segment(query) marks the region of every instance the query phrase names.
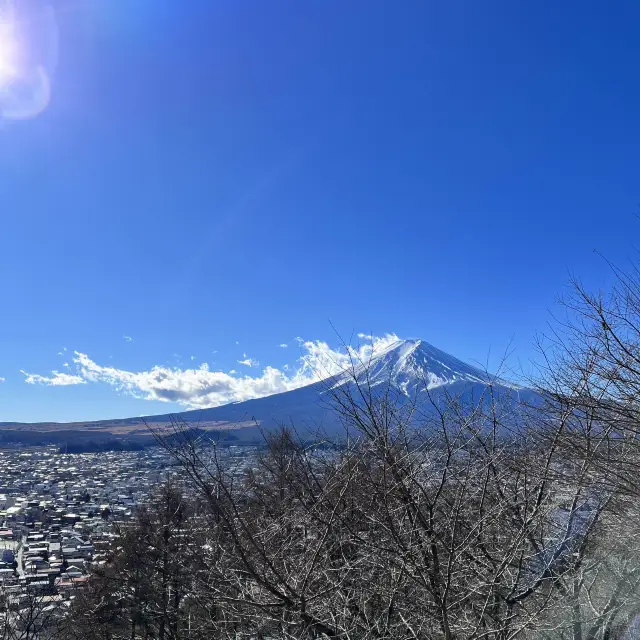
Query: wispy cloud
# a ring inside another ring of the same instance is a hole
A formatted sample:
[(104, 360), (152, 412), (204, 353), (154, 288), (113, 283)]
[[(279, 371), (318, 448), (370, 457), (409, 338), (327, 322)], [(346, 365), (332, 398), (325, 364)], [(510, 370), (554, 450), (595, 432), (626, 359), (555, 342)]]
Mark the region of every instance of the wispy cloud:
[[(75, 351), (73, 361), (74, 375), (53, 371), (51, 377), (23, 372), (26, 383), (56, 386), (89, 383), (109, 385), (120, 391), (142, 399), (177, 403), (190, 408), (214, 407), (232, 402), (239, 402), (299, 388), (343, 371), (349, 366), (353, 358), (366, 360), (374, 353), (380, 351), (399, 339), (394, 333), (379, 337), (375, 337), (358, 347), (334, 348), (324, 341), (299, 341), (303, 354), (297, 361), (295, 366), (286, 366), (281, 369), (269, 366), (264, 367), (259, 375), (241, 375), (234, 371), (212, 371), (206, 363), (196, 368), (184, 368), (158, 365), (143, 371), (129, 371), (99, 364), (83, 353)], [(253, 367), (258, 364), (248, 357), (242, 364)]]
[(259, 361), (255, 360), (256, 359), (246, 357), (246, 354), (244, 354), (246, 359), (242, 360), (237, 360), (238, 364), (241, 364), (248, 367), (256, 367), (260, 365)]
[(281, 348), (287, 348), (288, 346), (288, 344), (286, 343), (282, 343), (278, 346)]
[(6, 378), (4, 377), (0, 377), (0, 383), (2, 383), (6, 382)]
[(34, 385), (36, 384), (48, 386), (67, 386), (80, 384), (84, 384), (88, 381), (83, 377), (79, 375), (73, 375), (56, 371), (52, 371), (52, 375), (47, 377), (37, 374), (32, 374), (22, 370), (21, 372), (25, 377), (25, 383)]
[(127, 335), (123, 335), (123, 339), (127, 342), (133, 342), (133, 338), (132, 337)]

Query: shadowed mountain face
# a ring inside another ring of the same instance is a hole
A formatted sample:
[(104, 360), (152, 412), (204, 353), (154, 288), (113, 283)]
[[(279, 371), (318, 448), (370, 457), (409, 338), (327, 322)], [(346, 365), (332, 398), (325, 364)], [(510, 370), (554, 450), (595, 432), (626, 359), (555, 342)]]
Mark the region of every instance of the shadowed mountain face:
[(23, 434), (46, 433), (48, 438), (56, 441), (56, 434), (63, 434), (66, 441), (74, 431), (82, 438), (105, 439), (109, 438), (138, 439), (148, 438), (147, 426), (160, 430), (168, 427), (173, 416), (195, 427), (211, 430), (233, 431), (233, 437), (243, 441), (260, 439), (260, 430), (273, 428), (280, 424), (293, 425), (299, 433), (306, 434), (321, 430), (337, 436), (341, 430), (341, 422), (332, 407), (332, 393), (353, 384), (354, 377), (361, 383), (369, 386), (374, 392), (392, 387), (400, 398), (415, 399), (423, 398), (436, 403), (451, 397), (460, 397), (470, 402), (480, 399), (491, 383), (495, 393), (513, 399), (523, 398), (528, 402), (536, 401), (534, 392), (495, 377), (444, 352), (421, 340), (405, 340), (394, 343), (365, 362), (355, 362), (352, 370), (295, 390), (252, 400), (210, 408), (139, 418), (68, 424), (37, 424), (0, 423), (0, 443), (5, 430), (11, 430), (13, 438), (18, 437), (17, 431)]

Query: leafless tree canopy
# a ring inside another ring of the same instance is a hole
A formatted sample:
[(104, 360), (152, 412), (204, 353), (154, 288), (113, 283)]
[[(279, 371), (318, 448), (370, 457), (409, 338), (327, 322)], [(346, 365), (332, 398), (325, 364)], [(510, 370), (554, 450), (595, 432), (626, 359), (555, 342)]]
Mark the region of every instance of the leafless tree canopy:
[(333, 399), (352, 437), (344, 444), (303, 443), (290, 428), (266, 435), (266, 447), (249, 468), (241, 469), (218, 447), (188, 438), (163, 440), (184, 472), (184, 486), (158, 496), (157, 505), (142, 513), (137, 527), (122, 534), (122, 550), (105, 574), (93, 580), (92, 591), (79, 600), (77, 630), (82, 631), (82, 614), (94, 636), (98, 620), (109, 637), (187, 638), (496, 638), (524, 637), (535, 631), (563, 634), (563, 625), (548, 612), (563, 608), (592, 532), (598, 527), (610, 495), (598, 490), (599, 472), (585, 459), (566, 464), (560, 437), (551, 442), (538, 436), (532, 416), (523, 412), (514, 433), (514, 405), (495, 400), (491, 391), (473, 407), (454, 401), (422, 408), (415, 402), (399, 402), (393, 390), (375, 388), (356, 376), (351, 384), (336, 391)]
[[(424, 392), (413, 398), (368, 377), (366, 363), (353, 363), (349, 384), (327, 388), (326, 396), (342, 419), (346, 437), (338, 442), (298, 435), (292, 426), (265, 433), (265, 445), (252, 461), (233, 457), (227, 449), (208, 440), (194, 438), (187, 426), (176, 422), (174, 435), (157, 437), (172, 454), (181, 473), (179, 482), (159, 488), (148, 508), (141, 510), (135, 523), (122, 529), (111, 561), (78, 594), (65, 621), (64, 638), (222, 639), (469, 640), (549, 639), (606, 640), (633, 638), (640, 610), (638, 402), (640, 387), (640, 283), (635, 273), (621, 278), (609, 296), (593, 296), (577, 284), (568, 303), (569, 321), (557, 325), (538, 382), (541, 401), (526, 407), (489, 384), (481, 398), (451, 397), (437, 401)], [(17, 630), (14, 609), (6, 607), (8, 629)]]

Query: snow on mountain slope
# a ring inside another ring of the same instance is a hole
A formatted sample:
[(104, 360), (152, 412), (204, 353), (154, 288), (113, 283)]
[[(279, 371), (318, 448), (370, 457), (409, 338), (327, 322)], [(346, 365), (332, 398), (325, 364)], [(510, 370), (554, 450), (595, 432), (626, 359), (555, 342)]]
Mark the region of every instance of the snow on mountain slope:
[[(456, 382), (465, 382), (487, 384), (493, 379), (488, 374), (442, 351), (422, 340), (402, 340), (396, 342), (372, 357), (370, 361), (356, 364), (355, 373), (359, 379), (366, 380), (372, 385), (389, 384), (408, 393), (424, 389), (430, 390)], [(336, 378), (336, 385), (343, 384), (349, 378), (350, 372)], [(504, 385), (508, 384), (500, 381)]]

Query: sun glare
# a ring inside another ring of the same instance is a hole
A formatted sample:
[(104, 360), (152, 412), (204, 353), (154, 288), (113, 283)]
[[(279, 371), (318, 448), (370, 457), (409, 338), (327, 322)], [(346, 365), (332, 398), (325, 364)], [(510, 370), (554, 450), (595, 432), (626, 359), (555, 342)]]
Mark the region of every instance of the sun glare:
[(0, 22), (0, 86), (4, 85), (14, 77), (16, 72), (16, 47), (14, 35), (14, 31), (11, 24), (6, 22)]

